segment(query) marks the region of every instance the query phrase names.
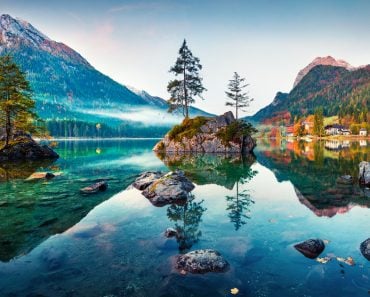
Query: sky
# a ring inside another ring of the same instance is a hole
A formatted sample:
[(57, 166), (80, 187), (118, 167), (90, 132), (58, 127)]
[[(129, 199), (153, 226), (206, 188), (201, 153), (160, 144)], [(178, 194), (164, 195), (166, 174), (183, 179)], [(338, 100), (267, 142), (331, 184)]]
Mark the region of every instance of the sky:
[(0, 14), (6, 13), (27, 20), (35, 27), (52, 39), (66, 44), (77, 51), (97, 69), (122, 84), (145, 90), (153, 95), (168, 99), (167, 84), (174, 76), (168, 71), (174, 63), (183, 40), (185, 37), (194, 55), (198, 57), (203, 67), (202, 74), (204, 86), (209, 90), (204, 93), (205, 100), (197, 100), (196, 106), (212, 113), (221, 114), (230, 108), (225, 106), (227, 84), (236, 70), (251, 85), (247, 88), (254, 101), (243, 115), (251, 115), (271, 102), (278, 91), (289, 92), (299, 70), (305, 66), (318, 56), (330, 56), (345, 60), (354, 66), (370, 64), (370, 1), (366, 0), (320, 0), (301, 1), (297, 0), (211, 0), (207, 1), (195, 0), (160, 0), (156, 1), (108, 0), (101, 1), (75, 0), (0, 0)]

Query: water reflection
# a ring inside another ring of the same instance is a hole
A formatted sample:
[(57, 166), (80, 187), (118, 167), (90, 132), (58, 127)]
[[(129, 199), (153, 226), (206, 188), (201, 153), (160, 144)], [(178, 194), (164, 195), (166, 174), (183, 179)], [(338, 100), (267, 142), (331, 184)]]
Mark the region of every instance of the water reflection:
[(255, 156), (251, 154), (242, 156), (238, 154), (169, 154), (164, 155), (157, 155), (171, 171), (177, 169), (183, 170), (189, 179), (198, 185), (216, 184), (224, 187), (227, 189), (232, 190), (237, 182), (240, 182), (242, 179), (246, 181), (250, 180), (256, 173), (252, 172), (251, 167), (255, 160)]
[[(370, 203), (366, 190), (359, 187), (357, 182), (358, 178), (358, 164), (362, 161), (370, 159), (370, 148), (362, 146), (360, 142), (354, 142), (331, 140), (333, 141), (303, 142), (283, 142), (279, 144), (271, 144), (263, 141), (258, 148), (257, 156), (258, 162), (272, 170), (279, 181), (289, 181), (294, 185), (298, 200), (318, 216), (332, 217), (339, 213), (346, 213), (356, 206), (370, 208)], [(338, 182), (338, 177), (344, 175), (351, 175), (354, 179), (354, 184), (345, 185)]]
[[(120, 141), (71, 141), (61, 142), (57, 150), (61, 158), (56, 161), (5, 163), (0, 163), (0, 261), (6, 262), (20, 255), (26, 254), (50, 236), (63, 232), (76, 224), (90, 212), (94, 207), (129, 185), (133, 181), (135, 174), (142, 172), (142, 166), (138, 160), (150, 152), (155, 140), (132, 141), (128, 140)], [(109, 187), (107, 191), (94, 195), (83, 197), (80, 193), (80, 189), (101, 179), (108, 180)], [(49, 181), (43, 180), (27, 181), (26, 178), (36, 171), (60, 171), (62, 174)], [(151, 163), (147, 168), (158, 169), (158, 163), (151, 167)], [(136, 159), (138, 163), (129, 163), (130, 159)], [(96, 151), (99, 146), (99, 155)], [(115, 162), (118, 166), (112, 166)]]
[[(249, 214), (250, 208), (249, 210), (250, 205), (254, 203), (249, 194), (247, 188), (239, 192), (239, 181), (236, 184), (236, 192), (234, 196), (229, 196), (231, 195), (226, 196), (227, 205), (227, 209), (226, 209), (229, 213), (230, 220), (234, 225), (236, 231), (240, 229), (241, 226), (246, 224), (246, 220), (251, 218)], [(240, 183), (244, 183), (243, 179)]]
[(175, 223), (174, 227), (177, 232), (176, 239), (179, 246), (179, 251), (185, 251), (191, 248), (199, 239), (202, 233), (199, 229), (199, 225), (202, 220), (202, 216), (206, 209), (202, 205), (204, 201), (194, 202), (195, 196), (192, 194), (190, 194), (186, 204), (181, 206), (174, 204), (168, 207), (167, 212), (167, 216), (169, 220)]
[[(257, 174), (257, 171), (252, 170), (251, 166), (255, 161), (255, 156), (251, 154), (247, 155), (231, 154), (169, 154), (165, 155), (159, 155), (160, 159), (167, 165), (170, 170), (180, 169), (184, 171), (186, 175), (190, 180), (198, 185), (216, 184), (224, 187), (229, 190), (235, 190), (235, 195), (226, 195), (227, 206), (226, 210), (231, 222), (237, 230), (246, 224), (246, 220), (250, 218), (249, 213), (249, 207), (254, 202), (251, 198), (246, 187), (247, 183)], [(239, 185), (243, 185), (243, 189), (239, 189)]]
[(53, 166), (52, 166), (55, 160), (44, 160), (40, 161), (36, 161), (14, 162), (2, 162), (0, 165), (0, 182), (7, 182), (16, 179), (25, 179), (35, 172), (38, 171), (50, 170), (54, 170)]

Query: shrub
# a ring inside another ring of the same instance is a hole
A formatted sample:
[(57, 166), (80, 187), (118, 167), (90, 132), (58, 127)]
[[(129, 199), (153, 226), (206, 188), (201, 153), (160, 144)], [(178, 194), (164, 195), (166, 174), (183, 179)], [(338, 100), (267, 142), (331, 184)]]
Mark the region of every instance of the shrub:
[(225, 145), (229, 145), (230, 142), (238, 143), (240, 144), (242, 139), (243, 138), (241, 137), (253, 135), (252, 134), (257, 132), (257, 130), (252, 126), (253, 125), (242, 120), (238, 120), (240, 121), (235, 121), (233, 122), (229, 125), (221, 129), (217, 132), (216, 136), (221, 139), (222, 143)]
[(190, 139), (198, 133), (200, 132), (200, 127), (207, 123), (208, 119), (208, 118), (201, 116), (199, 116), (192, 119), (186, 117), (180, 125), (176, 125), (168, 132), (168, 136), (170, 140), (181, 141), (183, 137), (184, 138)]

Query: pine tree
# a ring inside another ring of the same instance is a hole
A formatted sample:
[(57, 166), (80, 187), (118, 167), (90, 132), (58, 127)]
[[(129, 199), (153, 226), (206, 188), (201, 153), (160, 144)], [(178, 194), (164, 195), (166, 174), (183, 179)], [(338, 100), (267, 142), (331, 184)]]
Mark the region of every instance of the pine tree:
[(200, 95), (207, 90), (203, 87), (201, 78), (199, 72), (202, 68), (199, 58), (194, 57), (187, 44), (185, 39), (179, 51), (179, 55), (173, 67), (169, 71), (182, 78), (171, 80), (168, 84), (167, 89), (171, 96), (172, 97), (168, 100), (169, 108), (169, 112), (172, 112), (180, 108), (185, 118), (189, 117), (189, 106), (194, 103), (197, 96), (203, 99)]
[(238, 116), (239, 110), (243, 111), (247, 111), (244, 109), (250, 105), (250, 104), (254, 99), (249, 96), (248, 92), (244, 92), (243, 90), (250, 85), (245, 83), (245, 78), (241, 78), (239, 74), (236, 72), (234, 72), (233, 78), (229, 80), (228, 89), (230, 90), (225, 92), (230, 101), (226, 101), (226, 106), (230, 106), (235, 107), (235, 115), (237, 120), (238, 120)]
[(33, 110), (35, 106), (35, 102), (32, 98), (29, 83), (26, 79), (25, 75), (14, 62), (11, 56), (8, 55), (0, 57), (0, 128), (5, 129), (6, 139), (5, 146), (8, 146), (14, 132), (17, 131), (27, 132), (31, 133), (36, 131), (38, 127), (34, 125), (34, 121), (37, 117)]

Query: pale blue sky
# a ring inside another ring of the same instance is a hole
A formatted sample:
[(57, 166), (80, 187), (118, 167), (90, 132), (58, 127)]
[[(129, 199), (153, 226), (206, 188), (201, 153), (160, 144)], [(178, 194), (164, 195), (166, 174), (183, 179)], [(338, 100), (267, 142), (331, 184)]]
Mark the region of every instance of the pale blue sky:
[(113, 0), (98, 1), (68, 0), (61, 1), (45, 0), (0, 0), (0, 13), (8, 13), (15, 17), (23, 18), (54, 40), (61, 41), (79, 52), (96, 68), (121, 83), (139, 88), (167, 99), (166, 85), (171, 76), (167, 71), (175, 60), (178, 48), (185, 37), (194, 55), (199, 57), (204, 68), (203, 72), (204, 84), (207, 89), (204, 102), (198, 101), (197, 106), (213, 113), (220, 113), (226, 110), (224, 93), (228, 80), (236, 70), (250, 82), (250, 94), (256, 99), (249, 111), (249, 115), (271, 102), (276, 91), (290, 91), (297, 72), (317, 56), (325, 56), (330, 55), (347, 61), (355, 66), (370, 64), (370, 1), (365, 0), (331, 1), (289, 1), (269, 0), (241, 1), (237, 0), (211, 1), (135, 1)]

